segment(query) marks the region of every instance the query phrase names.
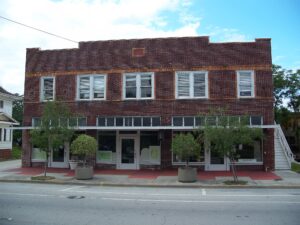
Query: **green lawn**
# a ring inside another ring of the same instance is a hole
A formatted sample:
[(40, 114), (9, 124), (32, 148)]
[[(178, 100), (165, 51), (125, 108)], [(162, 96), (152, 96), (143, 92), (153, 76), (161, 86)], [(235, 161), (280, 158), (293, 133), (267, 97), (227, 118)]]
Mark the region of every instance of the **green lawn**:
[(300, 164), (294, 163), (292, 163), (291, 169), (292, 171), (300, 173)]

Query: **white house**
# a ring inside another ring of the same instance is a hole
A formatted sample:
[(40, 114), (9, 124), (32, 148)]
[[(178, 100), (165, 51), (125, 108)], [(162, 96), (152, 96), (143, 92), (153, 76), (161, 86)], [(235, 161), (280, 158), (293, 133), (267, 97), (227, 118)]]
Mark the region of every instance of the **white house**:
[(12, 109), (13, 101), (18, 100), (21, 98), (7, 91), (3, 88), (0, 85), (0, 159), (4, 158), (8, 158), (11, 156), (12, 144), (12, 137), (13, 133), (12, 129), (9, 128), (13, 126), (14, 125), (19, 125), (19, 124), (16, 120), (12, 118)]

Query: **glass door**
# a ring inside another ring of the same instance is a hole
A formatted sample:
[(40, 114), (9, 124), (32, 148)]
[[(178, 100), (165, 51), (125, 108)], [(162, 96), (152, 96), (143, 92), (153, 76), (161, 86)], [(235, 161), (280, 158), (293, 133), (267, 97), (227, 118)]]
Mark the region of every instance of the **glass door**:
[(138, 158), (137, 149), (137, 141), (136, 137), (120, 137), (120, 141), (119, 162), (119, 169), (138, 169), (137, 162), (138, 161), (137, 156)]
[(62, 145), (57, 148), (52, 149), (50, 156), (50, 158), (49, 167), (60, 168), (67, 168), (69, 167), (68, 162), (67, 155), (68, 157), (68, 146), (64, 145)]
[(220, 156), (220, 154), (219, 153), (215, 151), (211, 151), (211, 149), (209, 149), (206, 151), (205, 162), (206, 160), (205, 166), (205, 170), (208, 171), (227, 171), (229, 168), (227, 164), (227, 158), (224, 156)]

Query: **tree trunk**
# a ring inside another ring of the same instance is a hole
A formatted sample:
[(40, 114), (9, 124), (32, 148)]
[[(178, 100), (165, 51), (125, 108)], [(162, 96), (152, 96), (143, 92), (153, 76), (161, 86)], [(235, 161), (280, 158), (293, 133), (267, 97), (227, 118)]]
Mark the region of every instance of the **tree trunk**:
[(44, 166), (44, 176), (48, 175), (46, 174), (47, 172), (47, 168), (49, 159), (49, 154), (47, 150), (46, 155), (46, 160)]
[(231, 168), (234, 180), (234, 182), (238, 182), (238, 177), (236, 173), (236, 168), (234, 159), (230, 158), (231, 164)]

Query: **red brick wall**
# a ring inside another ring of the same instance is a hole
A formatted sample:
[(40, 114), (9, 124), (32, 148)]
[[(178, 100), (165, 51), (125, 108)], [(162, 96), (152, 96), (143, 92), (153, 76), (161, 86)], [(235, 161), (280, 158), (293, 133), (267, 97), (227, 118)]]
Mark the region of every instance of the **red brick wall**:
[[(96, 116), (147, 116), (161, 116), (162, 125), (171, 125), (171, 117), (175, 115), (196, 115), (208, 113), (212, 108), (219, 107), (226, 109), (227, 115), (263, 115), (264, 124), (274, 124), (272, 89), (273, 91), (271, 64), (271, 50), (270, 39), (257, 39), (253, 42), (241, 43), (210, 43), (208, 37), (152, 39), (81, 42), (78, 49), (47, 50), (27, 49), (24, 103), (24, 112), (23, 125), (30, 126), (32, 118), (41, 116), (44, 103), (39, 103), (40, 76), (52, 75), (56, 76), (56, 99), (63, 101), (71, 108), (72, 112), (87, 117), (89, 126), (96, 126)], [(180, 70), (208, 70), (209, 99), (175, 100), (175, 72)], [(122, 82), (123, 73), (130, 72), (143, 72), (145, 71), (154, 72), (154, 100), (130, 100), (122, 101)], [(76, 101), (76, 74), (101, 73), (107, 74), (106, 101)], [(237, 99), (236, 71), (245, 69), (255, 71), (255, 98), (243, 99)], [(266, 140), (264, 144), (265, 157), (264, 162), (267, 167), (274, 168), (274, 150), (273, 135), (271, 131), (266, 131)], [(30, 166), (30, 144), (28, 140), (28, 131), (23, 131), (23, 146), (24, 152), (23, 165)], [(165, 150), (162, 157), (162, 167), (170, 166), (171, 152)], [(145, 55), (140, 57), (132, 57), (132, 48), (145, 48)], [(170, 139), (161, 144), (164, 148), (169, 149)], [(165, 131), (166, 138), (171, 135), (169, 131)]]
[(0, 149), (0, 159), (7, 159), (11, 158), (11, 149)]

